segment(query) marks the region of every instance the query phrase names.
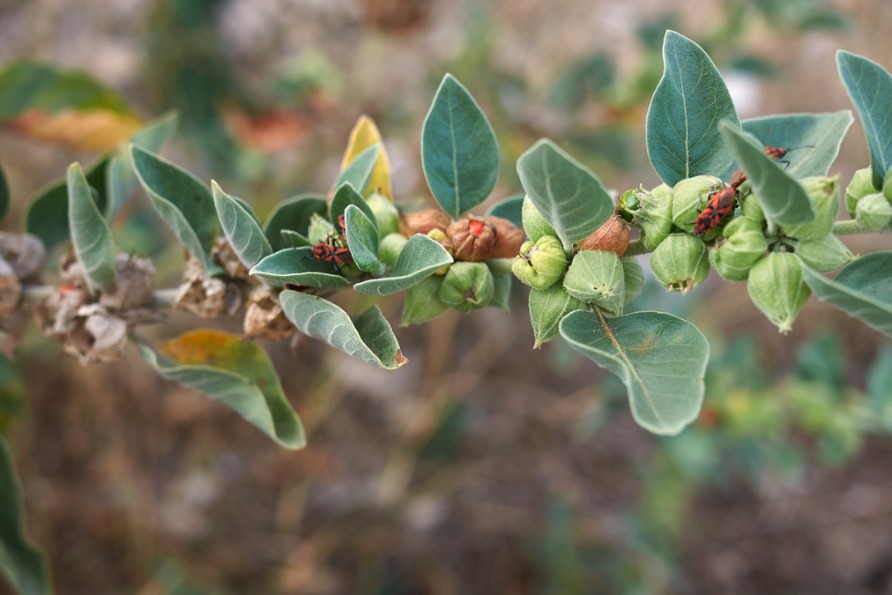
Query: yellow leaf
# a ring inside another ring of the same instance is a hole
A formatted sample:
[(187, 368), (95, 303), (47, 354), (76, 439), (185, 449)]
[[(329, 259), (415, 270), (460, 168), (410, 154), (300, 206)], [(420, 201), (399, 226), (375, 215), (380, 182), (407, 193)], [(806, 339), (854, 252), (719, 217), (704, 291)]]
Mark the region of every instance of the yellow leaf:
[(8, 122), (13, 128), (25, 135), (43, 141), (67, 145), (79, 150), (100, 151), (104, 152), (113, 150), (126, 141), (143, 126), (143, 121), (134, 115), (100, 108), (79, 111), (70, 109), (49, 113), (39, 110), (27, 110)]
[(341, 168), (341, 172), (364, 150), (376, 144), (380, 146), (378, 157), (371, 175), (367, 195), (376, 191), (392, 201), (391, 171), (389, 159), (380, 134), (373, 120), (364, 114), (359, 119), (350, 134), (347, 150), (345, 152)]

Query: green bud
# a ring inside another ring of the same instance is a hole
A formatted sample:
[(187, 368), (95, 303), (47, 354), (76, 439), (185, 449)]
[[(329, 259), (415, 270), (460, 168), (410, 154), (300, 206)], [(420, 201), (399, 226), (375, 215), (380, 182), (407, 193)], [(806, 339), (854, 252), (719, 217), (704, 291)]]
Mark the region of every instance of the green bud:
[(768, 245), (763, 233), (760, 222), (748, 217), (736, 217), (727, 225), (723, 231), (724, 240), (709, 252), (710, 264), (723, 279), (734, 281), (741, 281), (746, 279), (750, 270), (768, 251)]
[(624, 270), (619, 258), (614, 252), (593, 250), (580, 252), (575, 255), (565, 276), (563, 286), (570, 295), (586, 303), (592, 303), (609, 313), (616, 315), (620, 315), (624, 303), (625, 285)]
[(858, 223), (871, 230), (877, 230), (886, 226), (892, 219), (892, 205), (883, 193), (873, 193), (863, 197), (857, 202), (855, 217)]
[(525, 195), (522, 206), (522, 224), (525, 232), (530, 241), (537, 242), (542, 236), (548, 236), (557, 237), (556, 232), (538, 210), (530, 198)]
[(755, 306), (785, 334), (791, 330), (793, 322), (810, 294), (810, 290), (803, 280), (802, 271), (798, 258), (793, 253), (770, 253), (753, 267), (748, 277), (747, 286), (748, 293)]
[(437, 317), (447, 310), (448, 306), (439, 298), (439, 293), (444, 277), (434, 275), (411, 287), (406, 293), (402, 314), (401, 326), (406, 326), (425, 323)]
[(485, 263), (481, 262), (462, 262), (453, 263), (444, 277), (438, 291), (438, 296), (442, 302), (456, 310), (465, 313), (485, 307), (492, 301), (495, 291), (495, 286), (493, 277)]
[(872, 181), (872, 167), (867, 167), (856, 171), (846, 190), (845, 200), (847, 210), (851, 218), (855, 216), (856, 205), (859, 200), (866, 195), (875, 193), (880, 189), (874, 188)]
[(647, 250), (653, 250), (668, 236), (672, 223), (672, 200), (673, 192), (671, 188), (664, 183), (647, 192), (639, 189), (638, 198), (641, 204), (634, 216), (633, 223), (641, 229), (642, 242)]
[(724, 183), (717, 177), (701, 175), (679, 181), (674, 187), (672, 193), (672, 224), (687, 232), (691, 232), (700, 212), (704, 207), (710, 193), (725, 187)]
[(316, 213), (311, 216), (307, 236), (311, 246), (321, 242), (326, 241), (335, 231), (334, 225), (327, 219)]
[(686, 292), (700, 284), (705, 280), (709, 272), (709, 264), (706, 246), (700, 239), (688, 234), (679, 233), (669, 235), (657, 248), (652, 254), (650, 260), (650, 267), (658, 281), (668, 290)]
[(551, 340), (559, 335), (559, 322), (566, 314), (585, 307), (584, 303), (570, 295), (561, 285), (555, 285), (543, 290), (532, 289), (530, 293), (529, 302), (530, 317), (535, 339), (534, 349), (538, 349), (542, 344)]
[(553, 236), (547, 235), (541, 237), (535, 242), (530, 241), (522, 244), (519, 255), (512, 264), (512, 272), (522, 282), (536, 289), (544, 289), (556, 283), (563, 275), (567, 268), (567, 257), (559, 239)]
[(624, 276), (624, 304), (628, 304), (639, 295), (645, 284), (645, 275), (644, 270), (635, 256), (625, 256), (620, 259), (622, 264)]
[(833, 177), (811, 177), (798, 180), (808, 195), (816, 215), (814, 220), (806, 224), (794, 226), (782, 226), (785, 233), (789, 236), (799, 239), (815, 239), (823, 237), (829, 234), (839, 210), (838, 175)]
[(839, 238), (831, 233), (823, 238), (799, 241), (796, 247), (796, 255), (808, 266), (816, 271), (824, 273), (836, 271), (857, 258)]
[(739, 189), (739, 202), (742, 215), (758, 222), (764, 227), (766, 219), (763, 209), (757, 197), (752, 193), (749, 181), (744, 183)]
[(400, 229), (400, 218), (398, 210), (391, 200), (376, 191), (366, 199), (366, 201), (375, 217), (378, 226), (379, 234), (382, 237), (392, 233), (399, 233)]
[(391, 233), (383, 237), (379, 244), (377, 256), (380, 261), (385, 264), (391, 266), (395, 264), (402, 250), (408, 239), (400, 233)]

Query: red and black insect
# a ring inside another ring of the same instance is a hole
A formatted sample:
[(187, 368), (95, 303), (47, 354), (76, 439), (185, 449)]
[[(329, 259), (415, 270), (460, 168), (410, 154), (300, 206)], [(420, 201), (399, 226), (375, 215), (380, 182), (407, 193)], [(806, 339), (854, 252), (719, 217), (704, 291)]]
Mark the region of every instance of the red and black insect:
[(780, 163), (784, 163), (786, 167), (789, 167), (790, 162), (783, 158), (791, 151), (803, 148), (813, 148), (815, 145), (802, 145), (797, 147), (787, 148), (781, 147), (765, 146), (764, 149), (765, 153), (770, 157), (777, 160)]
[(731, 186), (726, 188), (717, 190), (709, 194), (706, 205), (703, 210), (699, 213), (698, 217), (694, 224), (693, 234), (703, 236), (716, 227), (733, 212), (738, 192), (736, 187)]
[(330, 243), (320, 242), (312, 247), (311, 253), (313, 258), (334, 263), (339, 266), (344, 266), (351, 259), (349, 248)]

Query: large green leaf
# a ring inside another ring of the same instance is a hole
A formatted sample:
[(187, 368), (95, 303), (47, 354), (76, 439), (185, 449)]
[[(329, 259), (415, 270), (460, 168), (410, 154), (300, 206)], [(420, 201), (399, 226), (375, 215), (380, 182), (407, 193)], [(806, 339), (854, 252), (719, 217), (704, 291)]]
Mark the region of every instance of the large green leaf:
[(486, 215), (495, 216), (509, 220), (517, 227), (522, 229), (522, 210), (524, 195), (521, 194), (509, 197), (497, 203), (490, 208)]
[(830, 113), (803, 113), (776, 115), (746, 120), (741, 123), (742, 130), (757, 138), (763, 146), (793, 149), (783, 158), (789, 162), (786, 172), (796, 178), (826, 175), (838, 154), (841, 143), (853, 120), (850, 110), (843, 110)]
[(372, 273), (378, 272), (382, 265), (377, 256), (379, 241), (377, 225), (358, 207), (352, 204), (347, 206), (345, 215), (347, 242), (354, 262), (361, 270)]
[(310, 287), (349, 287), (350, 283), (344, 277), (339, 274), (335, 263), (314, 258), (311, 247), (302, 247), (298, 248), (285, 248), (270, 255), (260, 261), (250, 270), (250, 274), (278, 283), (286, 283)]
[(10, 194), (4, 171), (3, 170), (2, 165), (0, 165), (0, 220), (7, 214), (10, 203)]
[(884, 251), (868, 254), (846, 266), (832, 281), (802, 263), (802, 267), (804, 280), (816, 296), (823, 301), (833, 304), (851, 316), (857, 318), (872, 328), (892, 338), (892, 251)]
[(229, 407), (284, 448), (297, 449), (306, 446), (305, 433), (299, 418), (285, 397), (276, 371), (266, 352), (258, 344), (243, 341), (241, 336), (208, 329), (198, 329), (187, 333), (162, 345), (160, 350), (167, 356), (161, 359), (156, 352), (145, 346), (139, 346), (142, 357), (164, 377), (199, 391)]
[(374, 295), (389, 295), (406, 290), (433, 274), (440, 268), (453, 262), (452, 258), (442, 245), (436, 241), (422, 234), (416, 234), (405, 244), (392, 271), (388, 277), (371, 279), (355, 284), (354, 289), (363, 293)]
[(736, 157), (752, 185), (753, 190), (769, 220), (779, 225), (799, 225), (811, 222), (815, 217), (815, 212), (804, 188), (772, 158), (765, 154), (763, 146), (750, 135), (729, 124), (721, 123), (721, 132), (728, 146)]
[(359, 193), (364, 196), (372, 176), (379, 154), (379, 145), (376, 144), (369, 147), (360, 153), (339, 175), (335, 184), (336, 189), (348, 184), (354, 188)]
[(633, 416), (640, 425), (657, 434), (676, 434), (698, 417), (704, 393), (704, 377), (709, 355), (709, 347), (705, 338), (694, 325), (673, 315), (659, 312), (638, 312), (610, 319), (588, 311), (577, 310), (564, 317), (560, 324), (560, 333), (574, 348), (619, 377), (626, 386), (629, 394)]
[(210, 251), (217, 229), (217, 218), (213, 198), (207, 186), (193, 174), (139, 146), (131, 145), (131, 154), (137, 176), (153, 204), (180, 242), (201, 262), (207, 263)]
[(249, 206), (224, 192), (215, 181), (212, 181), (211, 188), (216, 209), (223, 231), (233, 250), (243, 264), (250, 269), (261, 260), (272, 253), (272, 248)]
[(327, 211), (327, 202), (323, 196), (312, 194), (304, 194), (287, 199), (281, 202), (270, 216), (264, 228), (266, 236), (274, 251), (277, 251), (290, 246), (281, 235), (281, 230), (288, 230), (306, 236), (312, 215), (317, 214), (323, 217)]
[(554, 229), (566, 247), (586, 237), (608, 220), (615, 208), (612, 198), (596, 175), (563, 151), (548, 139), (542, 139), (520, 157), (517, 163), (517, 170), (523, 187), (537, 209)]
[(115, 266), (115, 248), (110, 228), (95, 203), (92, 192), (81, 166), (76, 163), (69, 167), (67, 176), (68, 198), (68, 213), (74, 251), (83, 271), (87, 283), (91, 291), (109, 289), (115, 282), (116, 277)]
[(52, 593), (46, 562), (40, 550), (31, 544), (25, 534), (24, 513), (20, 491), (11, 453), (4, 437), (0, 434), (0, 572), (21, 595), (39, 595)]
[[(112, 220), (120, 208), (132, 194), (138, 182), (134, 170), (129, 147), (124, 146), (114, 153), (110, 160), (106, 174), (108, 197), (105, 213), (108, 219)], [(176, 128), (177, 116), (176, 112), (170, 112), (150, 122), (131, 138), (131, 143), (157, 153), (172, 135)]]
[(890, 118), (890, 105), (892, 105), (892, 76), (880, 65), (866, 58), (844, 51), (837, 51), (837, 62), (839, 74), (849, 96), (860, 117), (869, 148), (872, 170), (872, 180), (875, 188), (881, 189), (886, 172), (892, 167), (892, 118)]
[(398, 343), (389, 324), (377, 306), (371, 308), (361, 315), (352, 319), (344, 310), (329, 301), (317, 296), (285, 289), (280, 295), (280, 303), (287, 318), (304, 334), (321, 340), (353, 357), (382, 368), (391, 370), (400, 367), (408, 361), (400, 351)]
[(646, 137), (648, 154), (655, 170), (666, 184), (674, 186), (678, 181), (699, 175), (727, 176), (733, 168), (734, 159), (720, 136), (718, 125), (722, 120), (738, 124), (736, 111), (725, 83), (712, 61), (701, 47), (689, 39), (673, 31), (666, 31), (663, 47), (664, 72), (651, 101), (646, 118)]
[[(58, 245), (67, 242), (70, 238), (70, 232), (68, 210), (68, 196), (67, 179), (54, 182), (40, 191), (31, 199), (26, 216), (26, 230), (40, 239), (48, 252)], [(108, 157), (104, 157), (86, 169), (86, 181), (96, 191), (95, 198), (99, 212), (105, 212), (107, 203), (106, 185), (106, 174), (109, 163)]]
[(336, 225), (340, 216), (344, 214), (349, 205), (353, 205), (360, 209), (371, 222), (377, 227), (377, 220), (368, 203), (356, 189), (350, 183), (345, 183), (338, 187), (332, 199), (329, 209), (329, 221)]
[(422, 161), (424, 174), (432, 194), (446, 212), (455, 219), (487, 198), (496, 184), (499, 168), (499, 154), (497, 140), (490, 124), (480, 108), (467, 89), (448, 73), (441, 82), (423, 125), (422, 134)]

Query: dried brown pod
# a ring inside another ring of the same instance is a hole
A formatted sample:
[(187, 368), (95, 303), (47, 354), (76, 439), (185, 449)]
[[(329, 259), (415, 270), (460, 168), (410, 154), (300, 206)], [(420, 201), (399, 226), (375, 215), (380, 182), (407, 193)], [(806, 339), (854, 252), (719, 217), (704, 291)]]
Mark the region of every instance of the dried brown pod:
[(155, 268), (151, 260), (143, 257), (119, 253), (115, 257), (116, 280), (114, 286), (104, 291), (100, 297), (100, 304), (112, 310), (127, 310), (146, 307), (151, 305), (153, 298)]
[(460, 261), (477, 262), (491, 259), (497, 235), (496, 227), (482, 218), (470, 216), (453, 222), (447, 230), (446, 234), (452, 243), (455, 260)]
[(241, 294), (236, 286), (213, 277), (207, 277), (204, 268), (194, 257), (190, 256), (187, 261), (184, 270), (183, 281), (178, 290), (176, 302), (176, 307), (190, 312), (204, 318), (211, 318), (224, 314), (234, 315), (239, 309), (242, 301)]
[(484, 220), (493, 225), (496, 231), (496, 238), (490, 258), (496, 259), (501, 258), (513, 258), (518, 254), (521, 246), (526, 239), (523, 229), (518, 228), (510, 221), (503, 218), (492, 216), (485, 216)]
[(21, 293), (21, 284), (12, 267), (4, 258), (0, 257), (0, 322), (9, 317), (18, 303)]
[(264, 286), (257, 289), (250, 294), (248, 301), (244, 322), (244, 332), (246, 337), (279, 340), (287, 338), (294, 332), (295, 328), (285, 315), (275, 295), (269, 288)]
[(445, 213), (438, 209), (425, 209), (401, 217), (400, 224), (400, 230), (403, 235), (410, 237), (417, 233), (427, 234), (434, 229), (438, 229), (445, 233), (451, 222), (451, 218)]
[(212, 259), (219, 264), (227, 273), (231, 280), (248, 282), (254, 279), (249, 274), (248, 268), (241, 261), (225, 237), (218, 237), (215, 241), (211, 253)]
[(587, 237), (577, 243), (579, 251), (595, 250), (612, 251), (622, 258), (628, 246), (630, 241), (630, 227), (617, 210), (613, 215), (599, 228)]

